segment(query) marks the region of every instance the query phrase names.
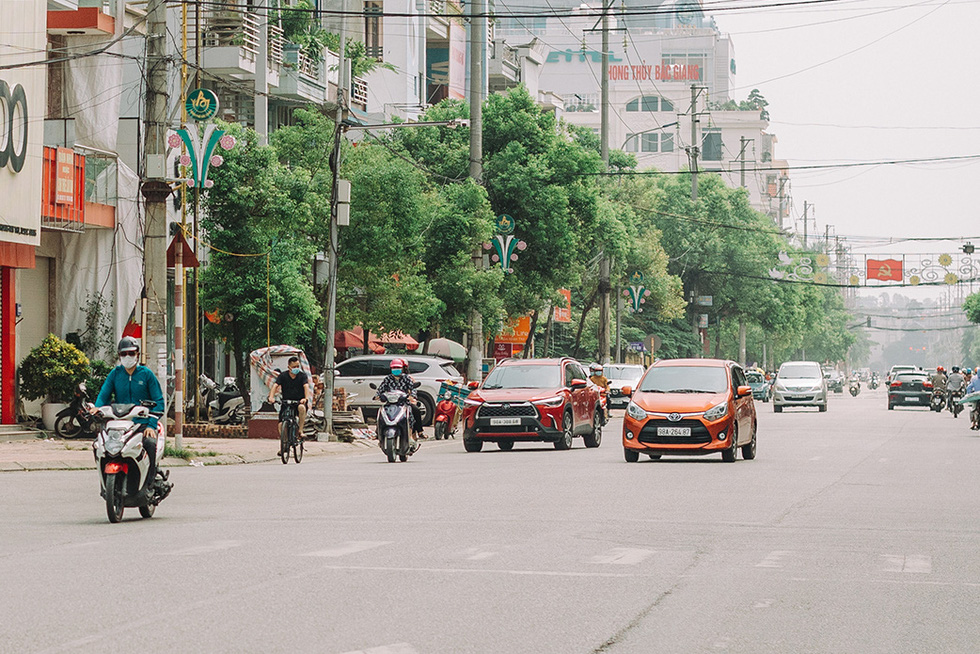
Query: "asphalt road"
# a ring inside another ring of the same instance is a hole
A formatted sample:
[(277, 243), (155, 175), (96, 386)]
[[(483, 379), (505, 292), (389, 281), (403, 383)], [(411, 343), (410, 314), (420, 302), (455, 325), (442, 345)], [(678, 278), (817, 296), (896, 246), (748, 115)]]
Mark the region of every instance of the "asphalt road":
[(148, 521), (129, 508), (122, 524), (109, 525), (93, 471), (9, 473), (0, 476), (0, 652), (298, 652), (396, 654), (551, 652), (923, 653), (980, 652), (980, 432), (970, 432), (966, 418), (917, 410), (887, 411), (883, 390), (833, 398), (828, 413), (790, 410), (778, 415), (760, 402), (758, 459), (725, 465), (718, 456), (624, 463), (619, 419), (611, 422), (597, 451), (520, 445), (512, 452), (463, 453), (462, 442), (428, 443), (407, 464), (386, 464), (380, 451), (342, 458), (174, 470), (175, 491)]

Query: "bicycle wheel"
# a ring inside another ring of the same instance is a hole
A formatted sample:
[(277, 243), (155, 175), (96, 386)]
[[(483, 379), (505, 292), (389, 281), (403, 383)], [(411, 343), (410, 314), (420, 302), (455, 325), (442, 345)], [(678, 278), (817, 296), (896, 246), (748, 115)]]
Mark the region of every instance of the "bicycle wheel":
[(289, 441), (287, 423), (279, 423), (280, 439), (280, 457), (283, 464), (287, 464), (289, 457)]
[(293, 435), (292, 441), (293, 445), (292, 447), (294, 459), (296, 463), (300, 463), (303, 456), (303, 440), (302, 435), (298, 433), (298, 425), (296, 422), (292, 422), (290, 428)]

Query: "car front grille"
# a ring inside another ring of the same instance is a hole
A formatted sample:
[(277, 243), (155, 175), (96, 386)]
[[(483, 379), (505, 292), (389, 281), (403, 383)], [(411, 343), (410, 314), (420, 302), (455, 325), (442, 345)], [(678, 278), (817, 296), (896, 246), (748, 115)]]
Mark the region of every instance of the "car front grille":
[[(664, 420), (648, 420), (640, 432), (638, 439), (640, 443), (657, 444), (702, 444), (711, 442), (712, 438), (704, 424), (697, 420), (688, 419), (675, 422)], [(665, 436), (657, 434), (657, 426), (662, 427), (689, 427), (691, 431), (691, 436)]]
[(537, 413), (533, 405), (526, 403), (514, 404), (504, 403), (500, 404), (484, 403), (479, 410), (478, 417), (482, 418), (495, 417), (537, 417)]

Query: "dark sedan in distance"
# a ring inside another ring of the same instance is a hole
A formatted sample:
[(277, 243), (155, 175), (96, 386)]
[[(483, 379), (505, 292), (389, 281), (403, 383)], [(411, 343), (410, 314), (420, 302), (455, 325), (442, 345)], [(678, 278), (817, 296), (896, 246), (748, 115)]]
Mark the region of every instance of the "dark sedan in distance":
[(929, 407), (933, 390), (933, 386), (928, 376), (922, 372), (902, 372), (895, 375), (888, 387), (888, 409), (892, 410), (896, 406), (916, 406)]

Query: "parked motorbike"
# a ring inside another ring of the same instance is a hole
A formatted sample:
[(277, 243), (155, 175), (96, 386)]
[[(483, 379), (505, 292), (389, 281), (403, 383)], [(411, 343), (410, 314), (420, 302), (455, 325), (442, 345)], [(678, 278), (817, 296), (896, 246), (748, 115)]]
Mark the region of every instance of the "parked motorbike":
[[(96, 416), (100, 422), (99, 430), (93, 443), (93, 449), (100, 478), (102, 496), (105, 500), (108, 519), (112, 524), (121, 521), (125, 507), (137, 507), (143, 519), (152, 517), (156, 507), (170, 492), (172, 485), (168, 480), (169, 471), (161, 471), (160, 466), (164, 453), (165, 437), (157, 431), (153, 466), (143, 444), (146, 425), (135, 423), (135, 419), (148, 417), (155, 404), (152, 400), (145, 400), (140, 404), (117, 404), (99, 408)], [(157, 471), (150, 477), (151, 467)]]
[(435, 436), (435, 440), (440, 440), (454, 438), (459, 416), (459, 408), (453, 400), (451, 394), (447, 392), (443, 395), (441, 400), (437, 403), (433, 421)]
[(852, 397), (856, 397), (860, 393), (861, 389), (860, 381), (856, 378), (852, 378), (849, 382), (849, 391)]
[[(389, 463), (395, 462), (397, 456), (400, 461), (405, 462), (417, 449), (417, 444), (413, 443), (410, 430), (411, 410), (409, 404), (409, 395), (399, 390), (386, 391), (382, 398), (383, 404), (378, 413), (377, 422), (379, 445), (387, 457)], [(373, 390), (377, 390), (377, 386), (373, 383), (368, 384)], [(418, 388), (422, 382), (414, 382), (414, 388)]]
[(933, 391), (930, 401), (930, 410), (937, 412), (941, 412), (946, 404), (945, 390), (936, 386)]
[(963, 404), (958, 403), (958, 400), (964, 396), (963, 390), (955, 390), (949, 392), (948, 407), (954, 418), (957, 418), (959, 414), (963, 409)]
[(242, 423), (247, 414), (244, 401), (238, 388), (234, 377), (224, 377), (223, 386), (219, 389), (218, 385), (206, 375), (202, 374), (199, 379), (199, 383), (208, 413), (208, 419), (217, 424), (237, 424)]
[(54, 430), (57, 436), (68, 439), (80, 437), (95, 436), (100, 426), (100, 418), (89, 413), (88, 408), (89, 404), (88, 400), (86, 384), (81, 382), (76, 388), (72, 402), (64, 409), (57, 414), (54, 426)]

